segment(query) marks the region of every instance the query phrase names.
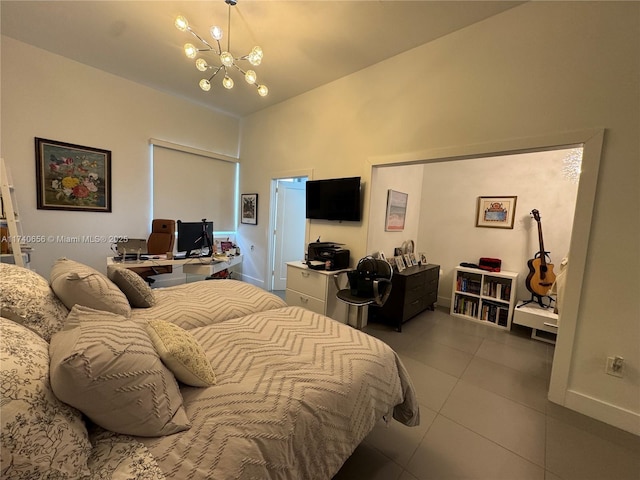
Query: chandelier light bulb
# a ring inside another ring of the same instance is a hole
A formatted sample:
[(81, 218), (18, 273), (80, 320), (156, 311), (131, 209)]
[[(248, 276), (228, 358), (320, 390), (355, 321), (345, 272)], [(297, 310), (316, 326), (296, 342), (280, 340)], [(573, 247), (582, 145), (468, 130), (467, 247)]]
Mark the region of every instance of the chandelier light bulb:
[(221, 27), (217, 26), (212, 26), (210, 29), (210, 33), (213, 38), (218, 41), (222, 39), (223, 37), (223, 31)]
[(198, 49), (192, 44), (188, 43), (184, 45), (184, 51), (186, 56), (191, 59), (195, 58), (198, 52)]
[(259, 85), (257, 91), (258, 89), (258, 94), (263, 97), (267, 96), (268, 92), (268, 88), (264, 85)]
[(181, 31), (186, 31), (189, 27), (187, 19), (183, 16), (180, 15), (176, 17), (175, 23), (174, 23), (177, 29)]
[(255, 84), (257, 77), (256, 72), (252, 70), (247, 70), (245, 74), (245, 79), (248, 84)]
[(234, 58), (233, 57), (230, 53), (225, 51), (220, 54), (220, 59), (223, 65), (227, 66), (228, 67), (232, 66), (234, 62)]
[(200, 71), (204, 72), (205, 71), (209, 68), (209, 66), (205, 60), (201, 58), (198, 58), (196, 61), (196, 68)]
[(260, 46), (255, 46), (251, 51), (247, 57), (248, 60), (252, 65), (256, 66), (260, 65), (261, 62), (263, 57), (263, 52)]
[(209, 91), (211, 87), (210, 81), (206, 79), (202, 79), (199, 83), (200, 88), (204, 91)]
[(234, 80), (227, 76), (225, 76), (222, 83), (223, 83), (223, 86), (227, 89), (232, 89), (234, 85)]

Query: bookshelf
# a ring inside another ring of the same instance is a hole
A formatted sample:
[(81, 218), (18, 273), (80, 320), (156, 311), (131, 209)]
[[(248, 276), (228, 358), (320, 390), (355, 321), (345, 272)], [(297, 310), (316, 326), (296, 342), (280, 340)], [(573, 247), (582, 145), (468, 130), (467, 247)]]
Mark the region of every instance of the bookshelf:
[(453, 282), (453, 295), (450, 313), (452, 315), (491, 325), (499, 328), (510, 329), (516, 300), (516, 284), (518, 273), (505, 271), (497, 272), (489, 272), (479, 269), (463, 267), (456, 267)]

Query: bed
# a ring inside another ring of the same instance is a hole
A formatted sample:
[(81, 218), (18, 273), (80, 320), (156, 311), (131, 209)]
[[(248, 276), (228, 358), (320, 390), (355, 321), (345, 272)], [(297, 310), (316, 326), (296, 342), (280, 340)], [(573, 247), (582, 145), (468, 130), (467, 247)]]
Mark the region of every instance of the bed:
[[(2, 450), (2, 478), (36, 478), (39, 473), (64, 478), (108, 479), (331, 479), (380, 418), (413, 426), (419, 424), (420, 412), (414, 388), (401, 360), (387, 344), (358, 330), (299, 307), (278, 306), (234, 318), (216, 319), (203, 326), (181, 328), (201, 349), (207, 363), (215, 373), (215, 383), (201, 388), (177, 382), (169, 368), (162, 375), (169, 387), (175, 387), (186, 424), (174, 433), (159, 435), (135, 435), (106, 428), (69, 400), (67, 405), (56, 386), (60, 361), (57, 339), (83, 330), (91, 333), (93, 345), (102, 346), (109, 336), (127, 352), (140, 350), (140, 344), (128, 332), (132, 329), (146, 337), (143, 329), (153, 322), (148, 307), (146, 317), (133, 310), (129, 317), (76, 304), (69, 311), (44, 278), (25, 269), (2, 267), (2, 309), (0, 355), (3, 387)], [(82, 316), (84, 312), (110, 321), (91, 323)], [(216, 281), (205, 281), (211, 289), (235, 286)], [(146, 356), (158, 355), (146, 338), (151, 347)], [(51, 341), (41, 334), (44, 330), (52, 334)], [(139, 402), (149, 401), (148, 395), (139, 397)], [(89, 402), (100, 402), (99, 395)], [(131, 390), (141, 383), (139, 377)]]

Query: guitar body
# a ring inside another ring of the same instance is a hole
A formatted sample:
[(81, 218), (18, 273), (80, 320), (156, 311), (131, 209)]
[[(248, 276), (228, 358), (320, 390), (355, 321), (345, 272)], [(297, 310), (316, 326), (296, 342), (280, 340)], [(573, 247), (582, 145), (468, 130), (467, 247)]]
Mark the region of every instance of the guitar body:
[(547, 296), (548, 292), (555, 281), (556, 276), (553, 271), (553, 264), (547, 263), (546, 259), (548, 252), (545, 251), (541, 225), (541, 218), (538, 210), (535, 209), (531, 212), (538, 225), (539, 252), (535, 254), (534, 258), (527, 262), (530, 272), (527, 277), (525, 283), (526, 287), (533, 295), (538, 297), (540, 305), (542, 304), (541, 297)]
[(527, 262), (530, 271), (525, 282), (527, 289), (533, 294), (541, 297), (546, 296), (549, 290), (555, 281), (556, 276), (553, 270), (554, 265), (549, 263), (542, 264), (540, 257), (537, 257)]

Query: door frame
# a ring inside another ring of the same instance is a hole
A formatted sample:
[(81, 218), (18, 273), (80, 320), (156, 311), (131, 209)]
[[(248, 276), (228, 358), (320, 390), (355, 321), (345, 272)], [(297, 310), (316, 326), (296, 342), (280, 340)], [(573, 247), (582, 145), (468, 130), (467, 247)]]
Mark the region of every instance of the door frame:
[[(266, 269), (267, 275), (266, 288), (269, 292), (273, 290), (274, 280), (273, 270), (275, 257), (275, 239), (274, 233), (277, 224), (276, 191), (278, 180), (282, 179), (297, 178), (305, 177), (309, 180), (313, 179), (313, 169), (301, 169), (299, 170), (294, 170), (274, 172), (270, 175), (270, 194), (269, 227), (267, 232), (268, 240), (268, 252), (266, 260)], [(309, 235), (309, 221), (305, 219), (305, 244), (308, 243)]]
[[(437, 162), (539, 151), (578, 146), (583, 147), (582, 166), (578, 189), (570, 246), (571, 261), (567, 269), (567, 277), (563, 310), (560, 314), (562, 327), (558, 332), (547, 399), (553, 402), (579, 412), (589, 415), (589, 410), (594, 408), (593, 402), (582, 393), (572, 389), (571, 375), (583, 282), (586, 265), (599, 170), (602, 154), (605, 128), (593, 128), (583, 130), (544, 134), (539, 136), (513, 139), (486, 143), (375, 157), (370, 157), (366, 181), (370, 183), (373, 167)], [(618, 427), (627, 429), (622, 423), (634, 421), (631, 416), (621, 420), (617, 408), (599, 410), (599, 418), (606, 417), (604, 421)], [(366, 198), (368, 204), (371, 198)]]

